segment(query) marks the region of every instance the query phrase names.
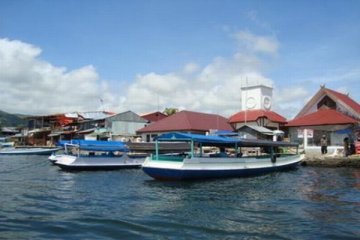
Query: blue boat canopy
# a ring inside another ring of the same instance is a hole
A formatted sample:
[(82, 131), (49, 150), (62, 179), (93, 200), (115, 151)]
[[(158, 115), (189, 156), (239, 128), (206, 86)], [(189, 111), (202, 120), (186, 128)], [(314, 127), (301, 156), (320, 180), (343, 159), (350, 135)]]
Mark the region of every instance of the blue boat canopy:
[(107, 141), (87, 140), (70, 140), (68, 141), (59, 141), (56, 145), (64, 147), (66, 143), (67, 144), (78, 145), (80, 149), (84, 150), (93, 151), (128, 151), (128, 147), (124, 142), (116, 141)]
[(210, 136), (208, 135), (193, 134), (185, 133), (175, 132), (173, 133), (169, 133), (163, 134), (157, 137), (158, 142), (159, 141), (192, 141), (200, 143), (204, 143), (223, 144), (234, 144), (238, 141), (236, 139), (232, 138), (213, 135)]
[(251, 139), (246, 139), (238, 137), (231, 137), (212, 135), (205, 135), (185, 133), (177, 132), (167, 133), (161, 135), (156, 138), (157, 141), (191, 141), (200, 143), (204, 145), (225, 146), (232, 146), (236, 145), (240, 147), (272, 147), (291, 146), (295, 147), (299, 145), (297, 143), (283, 142), (277, 141), (279, 142), (265, 140)]

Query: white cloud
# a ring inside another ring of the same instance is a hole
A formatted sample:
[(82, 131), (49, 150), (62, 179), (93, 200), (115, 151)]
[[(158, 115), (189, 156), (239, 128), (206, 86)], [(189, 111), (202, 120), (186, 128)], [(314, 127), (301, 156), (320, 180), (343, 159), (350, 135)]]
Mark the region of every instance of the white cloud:
[(247, 18), (253, 22), (253, 23), (259, 27), (264, 29), (268, 31), (272, 31), (272, 28), (268, 22), (264, 21), (260, 18), (259, 19), (258, 12), (255, 10), (249, 10), (246, 14)]
[(276, 100), (279, 102), (290, 103), (288, 102), (297, 101), (300, 99), (303, 99), (309, 95), (309, 92), (302, 86), (293, 86), (291, 87), (285, 88), (277, 90), (275, 90), (277, 94), (276, 93), (277, 97)]
[(302, 108), (312, 96), (310, 92), (306, 88), (302, 86), (294, 86), (285, 88), (275, 87), (273, 94), (274, 103), (272, 109), (287, 118), (292, 119)]
[[(0, 39), (0, 94), (1, 98), (0, 109), (4, 111), (33, 114), (48, 114), (60, 112), (101, 110), (103, 109), (118, 112), (129, 110), (139, 113), (161, 110), (167, 107), (173, 107), (195, 111), (219, 113), (225, 116), (229, 116), (241, 110), (241, 93), (240, 88), (245, 85), (262, 84), (273, 86), (273, 81), (262, 74), (263, 62), (257, 53), (264, 53), (277, 54), (278, 45), (275, 38), (263, 36), (257, 36), (249, 32), (239, 32), (237, 40), (244, 45), (239, 51), (234, 53), (231, 57), (216, 57), (206, 65), (202, 67), (191, 61), (182, 68), (180, 72), (173, 72), (162, 74), (152, 72), (145, 74), (137, 75), (132, 82), (122, 88), (121, 92), (114, 93), (109, 83), (101, 79), (94, 67), (90, 65), (70, 71), (63, 67), (57, 67), (41, 59), (41, 49), (35, 46), (23, 42)], [(100, 98), (103, 99), (104, 106), (100, 103)]]
[(191, 63), (186, 64), (183, 69), (183, 72), (186, 74), (192, 74), (199, 70), (201, 68), (195, 63), (191, 62)]
[(279, 47), (279, 43), (275, 37), (263, 36), (257, 36), (247, 31), (241, 31), (236, 34), (235, 33), (235, 37), (239, 42), (240, 47), (244, 47), (249, 51), (271, 54), (273, 55), (277, 53)]
[(360, 71), (359, 66), (354, 66), (350, 68), (347, 66), (343, 66), (341, 67), (335, 68), (328, 70), (321, 75), (319, 76), (312, 76), (311, 78), (303, 79), (301, 80), (304, 81), (308, 81), (319, 85), (324, 84), (327, 86), (330, 83), (335, 83), (340, 81), (345, 84), (350, 84), (354, 82), (358, 82), (358, 81), (360, 77)]
[(61, 112), (95, 110), (101, 107), (98, 99), (102, 98), (111, 103), (110, 105), (115, 106), (117, 98), (109, 92), (109, 88), (106, 83), (101, 81), (94, 67), (90, 65), (75, 70), (69, 71), (61, 67), (56, 67), (45, 61), (40, 58), (41, 49), (30, 44), (19, 41), (14, 41), (7, 39), (0, 39), (0, 94), (1, 98), (0, 105), (0, 109), (12, 113), (39, 114), (47, 114)]
[[(182, 73), (168, 73), (163, 75), (152, 73), (137, 76), (133, 83), (129, 87), (126, 96), (125, 104), (138, 112), (147, 112), (168, 107), (185, 108), (189, 110), (218, 113), (225, 116), (229, 116), (241, 110), (241, 93), (240, 88), (246, 85), (263, 84), (273, 86), (273, 81), (267, 78), (261, 73), (262, 63), (261, 59), (255, 54), (257, 51), (251, 52), (237, 52), (231, 58), (216, 57), (207, 65), (201, 68), (197, 64), (190, 62), (184, 66)], [(257, 48), (264, 52), (266, 46), (265, 41), (258, 40), (259, 42)], [(272, 48), (270, 52), (276, 54), (276, 48)], [(250, 35), (255, 39), (257, 39), (255, 35)], [(261, 48), (262, 43), (265, 47)]]

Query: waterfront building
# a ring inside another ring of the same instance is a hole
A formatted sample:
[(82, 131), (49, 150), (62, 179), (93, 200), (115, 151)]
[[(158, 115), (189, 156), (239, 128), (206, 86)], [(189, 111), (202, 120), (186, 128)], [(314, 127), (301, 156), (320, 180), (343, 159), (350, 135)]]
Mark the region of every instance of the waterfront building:
[(142, 118), (146, 119), (149, 123), (156, 122), (163, 119), (167, 117), (167, 115), (159, 111), (157, 111), (155, 112), (149, 113), (141, 115)]
[(127, 111), (105, 118), (105, 128), (111, 135), (111, 140), (132, 141), (139, 141), (140, 137), (136, 132), (139, 129), (145, 127), (148, 122), (146, 119), (131, 111)]
[(271, 87), (260, 84), (261, 85), (246, 86), (241, 88), (241, 111), (233, 115), (229, 118), (229, 122), (233, 127), (237, 131), (244, 137), (250, 138), (271, 139), (276, 140), (276, 136), (284, 134), (284, 126), (287, 122), (285, 118), (279, 114), (271, 110), (272, 102), (272, 94), (273, 88)]
[(67, 140), (71, 139), (80, 134), (86, 134), (92, 131), (89, 130), (94, 124), (104, 122), (105, 117), (113, 115), (114, 113), (102, 111), (95, 111), (91, 112), (82, 112), (62, 113), (49, 115), (37, 116), (28, 116), (28, 125), (27, 129), (23, 131), (24, 143), (27, 145), (52, 145), (60, 140)]
[(26, 140), (25, 145), (53, 145), (60, 140), (82, 139), (95, 140), (106, 140), (110, 139), (115, 140), (132, 141), (139, 138), (136, 134), (136, 130), (144, 127), (149, 122), (132, 111), (128, 111), (117, 114), (111, 112), (101, 111), (93, 111), (91, 112), (77, 112), (57, 114), (42, 116), (34, 116), (28, 117), (28, 128), (23, 136)]
[(71, 114), (64, 114), (59, 114), (43, 115), (35, 116), (31, 116), (27, 117), (28, 122), (27, 129), (24, 129), (23, 134), (24, 141), (22, 142), (26, 145), (51, 145), (55, 141), (59, 140), (61, 134), (65, 135), (67, 134), (71, 134), (72, 131), (64, 131), (63, 127), (77, 120), (77, 115)]
[(234, 131), (233, 127), (228, 123), (228, 119), (219, 115), (189, 111), (184, 110), (176, 113), (163, 119), (156, 122), (152, 123), (145, 127), (138, 130), (137, 133), (143, 137), (141, 138), (147, 142), (152, 142), (154, 138), (160, 134), (170, 132), (182, 132), (189, 133), (206, 134), (218, 130)]
[(349, 94), (344, 94), (327, 88), (322, 84), (319, 90), (306, 104), (294, 118), (285, 125), (289, 128), (289, 135), (291, 140), (303, 143), (305, 148), (311, 149), (314, 146), (320, 146), (320, 140), (323, 135), (327, 136), (328, 145), (335, 146), (342, 146), (344, 138), (347, 137), (351, 138), (355, 140), (360, 119), (360, 105), (349, 96)]
[(4, 136), (4, 137), (8, 136), (12, 136), (16, 134), (20, 133), (20, 132), (19, 128), (15, 127), (1, 127), (0, 130), (0, 136)]

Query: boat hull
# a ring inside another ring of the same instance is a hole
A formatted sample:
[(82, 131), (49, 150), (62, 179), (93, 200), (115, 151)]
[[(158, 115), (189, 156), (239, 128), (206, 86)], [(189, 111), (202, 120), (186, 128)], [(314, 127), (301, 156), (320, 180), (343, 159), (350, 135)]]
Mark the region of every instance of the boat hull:
[(110, 171), (110, 170), (129, 169), (137, 169), (141, 168), (141, 164), (129, 164), (109, 165), (68, 165), (53, 163), (56, 165), (62, 169), (62, 170), (69, 171), (101, 171), (106, 170)]
[(247, 177), (261, 175), (273, 172), (295, 169), (303, 158), (303, 156), (293, 158), (289, 158), (289, 160), (283, 160), (273, 164), (269, 159), (265, 164), (263, 159), (261, 164), (256, 164), (256, 161), (247, 162), (239, 159), (239, 163), (234, 160), (231, 162), (224, 162), (224, 165), (220, 161), (216, 163), (208, 161), (205, 163), (199, 162), (196, 164), (188, 164), (192, 160), (185, 160), (184, 163), (171, 166), (171, 162), (166, 167), (166, 161), (159, 164), (152, 160), (148, 160), (143, 164), (142, 168), (144, 172), (153, 178), (159, 180), (186, 180), (197, 179), (220, 178), (224, 178)]
[(61, 149), (62, 148), (44, 148), (46, 149), (40, 148), (6, 148), (1, 150), (0, 151), (0, 155), (49, 155)]
[(130, 158), (125, 155), (118, 157), (87, 157), (68, 155), (63, 154), (63, 155), (54, 156), (50, 156), (49, 159), (53, 164), (59, 167), (63, 170), (72, 171), (87, 171), (106, 170), (129, 169), (136, 168), (140, 168), (143, 162), (144, 162), (144, 158)]
[(240, 169), (218, 170), (197, 170), (189, 169), (185, 170), (181, 169), (166, 169), (147, 167), (142, 168), (144, 172), (150, 176), (155, 179), (162, 180), (183, 180), (215, 178), (224, 178), (247, 177), (261, 175), (273, 172), (286, 170), (293, 169), (297, 167), (298, 163), (294, 163), (288, 165), (273, 167), (260, 168), (252, 169)]

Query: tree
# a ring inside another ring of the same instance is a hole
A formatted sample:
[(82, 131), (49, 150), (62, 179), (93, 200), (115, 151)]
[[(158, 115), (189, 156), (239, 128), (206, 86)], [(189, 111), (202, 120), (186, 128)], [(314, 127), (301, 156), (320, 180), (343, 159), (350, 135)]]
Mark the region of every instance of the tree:
[(166, 109), (162, 112), (166, 115), (169, 116), (174, 114), (178, 112), (178, 109), (176, 108), (164, 108)]

